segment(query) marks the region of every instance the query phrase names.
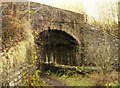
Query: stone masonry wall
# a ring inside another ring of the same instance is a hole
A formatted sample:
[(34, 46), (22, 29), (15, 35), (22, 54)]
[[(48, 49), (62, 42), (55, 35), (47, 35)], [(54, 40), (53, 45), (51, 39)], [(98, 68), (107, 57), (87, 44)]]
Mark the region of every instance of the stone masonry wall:
[[(119, 51), (120, 39), (117, 37), (116, 37), (110, 33), (106, 33), (105, 36), (102, 30), (91, 26), (86, 25), (85, 27), (84, 25), (83, 33), (81, 34), (82, 36), (82, 42), (83, 42), (85, 46), (84, 47), (84, 57), (85, 61), (89, 62), (89, 63), (93, 62), (91, 63), (96, 63), (98, 59), (98, 61), (99, 63), (106, 59), (106, 60), (108, 59), (109, 61), (109, 59), (114, 62), (114, 61), (118, 63), (119, 55), (120, 52)], [(106, 41), (106, 46), (105, 44)]]
[(1, 75), (0, 73), (1, 80), (0, 81), (0, 85), (4, 86), (8, 85), (9, 86), (23, 86), (23, 84), (25, 81), (28, 75), (33, 74), (34, 70), (34, 66), (32, 67), (30, 66), (33, 60), (34, 56), (33, 57), (34, 53), (34, 42), (33, 37), (29, 37), (28, 39), (21, 42), (19, 42), (19, 44), (14, 47), (11, 48), (8, 52), (4, 52), (2, 58), (0, 60), (2, 66), (0, 66), (1, 72), (0, 70)]
[(45, 5), (39, 3), (35, 3), (31, 2), (30, 4), (30, 8), (31, 12), (36, 13), (32, 15), (31, 14), (31, 19), (33, 19), (32, 24), (33, 29), (37, 30), (39, 34), (41, 32), (49, 29), (54, 30), (59, 30), (64, 31), (69, 34), (74, 38), (80, 43), (80, 30), (82, 26), (83, 28), (84, 18), (83, 14), (76, 13), (66, 10), (60, 9), (53, 7)]
[[(3, 50), (2, 54), (1, 52), (0, 54), (0, 83), (0, 87), (3, 86), (23, 86), (24, 82), (26, 81), (28, 76), (34, 73), (34, 66), (31, 66), (31, 64), (33, 64), (34, 55), (35, 49), (34, 42), (34, 38), (31, 34), (31, 31), (29, 21), (29, 14), (27, 13), (28, 9), (28, 2), (23, 2), (25, 3), (19, 2), (8, 2), (6, 3), (1, 3), (2, 7), (3, 13), (2, 11), (2, 16), (9, 16), (10, 14), (10, 12), (6, 12), (6, 8), (9, 11), (13, 10), (13, 15), (12, 13), (13, 18), (15, 15), (16, 17), (20, 22), (18, 25), (23, 29), (22, 34), (24, 31), (23, 37), (25, 37), (26, 38), (22, 38), (22, 36), (20, 40), (19, 41), (20, 36), (18, 35), (12, 39), (10, 39), (14, 41), (12, 41), (4, 43), (10, 46), (10, 48), (6, 50)], [(3, 30), (13, 30), (9, 32), (9, 36), (5, 37), (6, 41), (7, 41), (7, 38), (12, 38), (11, 36), (15, 35), (10, 33), (14, 33), (12, 31), (19, 30), (17, 29), (10, 29), (8, 25), (6, 24), (7, 25), (3, 25), (7, 28)], [(8, 20), (8, 24), (12, 21), (13, 20)], [(6, 19), (8, 19), (7, 17)], [(13, 24), (15, 24), (14, 22)], [(17, 33), (19, 33), (18, 31)], [(15, 41), (13, 40), (17, 40)], [(12, 46), (13, 45), (15, 46)]]

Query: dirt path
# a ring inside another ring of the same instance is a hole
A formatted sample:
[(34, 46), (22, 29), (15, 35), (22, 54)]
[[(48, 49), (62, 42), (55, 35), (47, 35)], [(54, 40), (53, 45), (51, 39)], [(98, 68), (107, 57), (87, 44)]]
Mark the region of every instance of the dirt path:
[(47, 84), (52, 86), (56, 88), (57, 87), (58, 87), (61, 88), (59, 87), (64, 88), (69, 88), (65, 86), (67, 85), (63, 83), (62, 83), (55, 79), (54, 79), (47, 75), (41, 75), (42, 80), (44, 80)]

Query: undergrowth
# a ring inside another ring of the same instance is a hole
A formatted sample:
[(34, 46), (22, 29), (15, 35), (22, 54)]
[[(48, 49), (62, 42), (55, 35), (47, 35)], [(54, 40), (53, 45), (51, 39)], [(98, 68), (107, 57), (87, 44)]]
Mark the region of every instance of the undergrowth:
[(108, 74), (104, 75), (99, 71), (98, 67), (85, 67), (73, 66), (57, 65), (51, 65), (53, 66), (48, 65), (48, 66), (50, 69), (47, 68), (47, 67), (43, 69), (45, 69), (46, 70), (46, 74), (49, 75), (54, 78), (62, 82), (63, 82), (69, 86), (114, 86), (112, 87), (116, 86), (119, 86), (118, 79), (118, 75), (117, 77), (118, 73), (115, 71), (111, 72)]

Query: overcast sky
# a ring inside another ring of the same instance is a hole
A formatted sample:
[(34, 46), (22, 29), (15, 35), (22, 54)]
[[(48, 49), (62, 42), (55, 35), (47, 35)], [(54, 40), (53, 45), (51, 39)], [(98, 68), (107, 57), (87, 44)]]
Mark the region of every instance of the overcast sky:
[(98, 10), (98, 3), (102, 3), (100, 4), (105, 3), (112, 2), (116, 2), (119, 0), (30, 0), (28, 1), (32, 1), (40, 3), (49, 5), (60, 8), (70, 10), (75, 12), (82, 13), (82, 11), (84, 11), (90, 16), (97, 18), (99, 13)]

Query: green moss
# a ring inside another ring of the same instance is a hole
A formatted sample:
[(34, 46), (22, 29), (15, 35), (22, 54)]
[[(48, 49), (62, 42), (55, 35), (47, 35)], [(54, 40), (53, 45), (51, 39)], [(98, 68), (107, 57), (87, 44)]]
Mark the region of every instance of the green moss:
[(68, 86), (94, 86), (94, 83), (92, 79), (88, 77), (83, 77), (80, 75), (76, 75), (76, 74), (72, 76), (68, 76), (62, 75), (64, 76), (59, 77), (56, 75), (52, 75), (53, 77), (54, 78), (62, 82), (63, 83), (64, 83)]

